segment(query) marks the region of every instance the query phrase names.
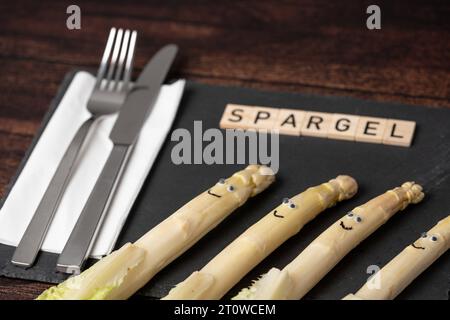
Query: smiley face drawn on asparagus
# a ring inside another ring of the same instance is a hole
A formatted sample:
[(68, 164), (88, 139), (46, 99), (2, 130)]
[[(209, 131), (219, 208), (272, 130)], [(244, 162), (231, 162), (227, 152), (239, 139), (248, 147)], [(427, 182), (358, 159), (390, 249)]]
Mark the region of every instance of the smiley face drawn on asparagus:
[[(235, 187), (231, 184), (228, 183), (225, 179), (221, 178), (215, 186), (207, 191), (208, 194), (215, 197), (220, 198), (224, 195), (225, 192), (231, 192), (235, 191)], [(214, 189), (214, 191), (211, 190)]]
[[(225, 179), (220, 179), (211, 187), (197, 197), (202, 198), (201, 202), (207, 203), (209, 210), (213, 211), (217, 210), (221, 211), (227, 208), (231, 209), (232, 206), (239, 206), (245, 203), (249, 197), (251, 197), (263, 190), (274, 181), (274, 174), (270, 168), (264, 166), (254, 165), (249, 165), (247, 169), (239, 172)], [(191, 208), (191, 203), (186, 205)]]
[[(364, 205), (355, 208), (349, 212), (329, 228), (336, 231), (322, 237), (333, 244), (333, 250), (340, 253), (344, 252), (348, 249), (346, 243), (359, 243), (359, 239), (364, 239), (372, 233), (389, 219), (391, 214), (404, 209), (410, 203), (416, 203), (421, 201), (423, 197), (422, 187), (412, 182), (406, 182), (401, 186), (389, 191), (382, 195), (373, 199)], [(340, 240), (337, 242), (333, 241), (332, 238)]]
[[(329, 243), (330, 247), (339, 255), (342, 255), (349, 250), (348, 244), (354, 244), (355, 246), (361, 241), (358, 239), (364, 239), (374, 232), (374, 231), (388, 220), (391, 214), (400, 210), (412, 199), (416, 197), (419, 202), (423, 196), (421, 193), (421, 187), (413, 183), (408, 182), (400, 187), (390, 191), (378, 197), (373, 199), (363, 206), (356, 207), (332, 225), (329, 232), (321, 236), (325, 242)], [(334, 240), (339, 238), (339, 241)]]
[[(423, 250), (427, 249), (428, 246), (429, 248), (430, 243), (434, 243), (438, 242), (439, 238), (438, 235), (429, 235), (429, 234), (425, 232), (421, 234), (421, 238), (420, 238), (410, 245), (412, 247), (419, 250)], [(426, 242), (429, 241), (429, 243)]]
[(236, 187), (231, 183), (227, 180), (222, 178), (216, 183), (217, 184), (207, 191), (207, 195), (208, 194), (217, 198), (220, 198), (228, 193), (232, 193), (232, 192), (236, 191)]
[[(360, 223), (361, 223), (363, 219), (362, 220), (361, 216), (357, 215), (352, 212), (350, 212), (344, 217), (346, 218), (354, 221), (359, 224)], [(348, 223), (347, 221), (347, 226), (344, 222), (344, 220), (341, 220), (339, 224), (342, 228), (343, 229), (348, 231), (353, 230), (353, 226), (348, 226), (347, 227)]]
[(284, 198), (281, 205), (276, 209), (273, 211), (273, 215), (278, 218), (285, 218), (285, 216), (286, 215), (280, 214), (285, 212), (288, 213), (290, 209), (291, 210), (295, 209), (297, 206), (292, 200), (288, 198)]

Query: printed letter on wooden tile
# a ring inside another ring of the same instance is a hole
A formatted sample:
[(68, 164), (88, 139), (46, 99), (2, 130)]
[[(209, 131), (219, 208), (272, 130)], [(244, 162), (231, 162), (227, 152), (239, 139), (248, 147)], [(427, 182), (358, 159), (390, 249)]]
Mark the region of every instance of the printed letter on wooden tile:
[(400, 146), (409, 147), (412, 141), (415, 129), (416, 123), (413, 121), (406, 121), (402, 120), (388, 119), (383, 139), (383, 144)]
[(278, 129), (280, 134), (292, 135), (296, 136), (300, 136), (301, 128), (306, 112), (304, 111), (289, 109), (280, 109), (278, 116), (273, 129)]
[(227, 129), (227, 128), (234, 129), (234, 128), (239, 129), (245, 129), (249, 128), (254, 117), (254, 108), (247, 106), (232, 104), (228, 104), (226, 107), (220, 122), (220, 128)]
[(386, 127), (387, 119), (371, 117), (360, 117), (357, 128), (355, 138), (356, 141), (364, 142), (377, 143), (382, 143), (384, 131)]
[(327, 137), (327, 133), (332, 119), (332, 114), (328, 113), (318, 112), (306, 112), (305, 116), (301, 130), (301, 135), (307, 136), (322, 137)]
[(253, 107), (254, 110), (252, 122), (249, 127), (256, 129), (257, 130), (261, 129), (270, 130), (274, 127), (279, 111), (280, 110), (276, 108), (260, 107)]
[(358, 116), (342, 114), (334, 114), (328, 132), (328, 138), (333, 139), (347, 140), (354, 141), (357, 127), (358, 123), (360, 117)]

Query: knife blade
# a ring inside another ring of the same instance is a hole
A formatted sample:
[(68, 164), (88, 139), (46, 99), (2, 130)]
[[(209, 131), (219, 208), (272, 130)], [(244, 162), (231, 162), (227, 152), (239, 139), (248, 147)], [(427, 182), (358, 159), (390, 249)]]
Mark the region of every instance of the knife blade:
[(174, 60), (178, 50), (177, 45), (167, 45), (158, 51), (142, 71), (130, 92), (127, 96), (110, 134), (109, 138), (113, 143), (113, 148), (91, 193), (73, 229), (65, 246), (58, 259), (56, 269), (64, 273), (79, 274), (94, 244), (103, 221), (106, 215), (134, 144), (138, 137), (142, 127), (153, 108), (164, 80)]

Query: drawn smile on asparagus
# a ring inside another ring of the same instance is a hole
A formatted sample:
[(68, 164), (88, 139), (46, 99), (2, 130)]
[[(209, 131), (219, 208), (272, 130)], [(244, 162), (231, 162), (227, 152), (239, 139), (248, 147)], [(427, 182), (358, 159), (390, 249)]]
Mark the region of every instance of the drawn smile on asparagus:
[(210, 191), (209, 189), (207, 193), (215, 197), (220, 198), (223, 196), (219, 195), (218, 195), (212, 192), (211, 193), (211, 189)]
[(284, 216), (282, 215), (277, 214), (277, 210), (274, 210), (273, 215), (276, 217), (280, 218), (284, 218)]
[(350, 227), (345, 226), (344, 222), (342, 221), (341, 220), (340, 225), (344, 230), (351, 230), (354, 228), (350, 226)]
[[(438, 241), (438, 237), (435, 235), (429, 235), (425, 232), (421, 234), (421, 238), (424, 239), (428, 239), (433, 242), (434, 242)], [(426, 248), (427, 247), (423, 247), (419, 246), (414, 244), (416, 243), (412, 243), (411, 246), (417, 249), (425, 250)]]
[(414, 248), (418, 249), (425, 250), (425, 247), (417, 246), (416, 247), (415, 243), (413, 243), (410, 245)]

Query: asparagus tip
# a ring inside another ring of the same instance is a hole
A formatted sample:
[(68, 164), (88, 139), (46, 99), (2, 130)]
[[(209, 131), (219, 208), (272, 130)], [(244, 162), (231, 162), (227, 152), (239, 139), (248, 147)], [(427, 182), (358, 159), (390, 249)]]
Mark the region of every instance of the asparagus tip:
[(406, 182), (401, 186), (407, 193), (407, 195), (410, 203), (416, 204), (423, 200), (424, 197), (424, 193), (422, 192), (423, 188), (418, 184), (414, 182)]
[(253, 188), (252, 197), (258, 194), (264, 190), (275, 181), (275, 174), (272, 169), (264, 165), (250, 165), (244, 170), (251, 173), (251, 178), (254, 185), (254, 190)]
[(339, 175), (334, 179), (330, 181), (336, 181), (339, 187), (339, 189), (340, 195), (338, 200), (340, 201), (348, 199), (353, 197), (356, 193), (358, 189), (358, 185), (355, 179), (350, 176), (346, 175)]

